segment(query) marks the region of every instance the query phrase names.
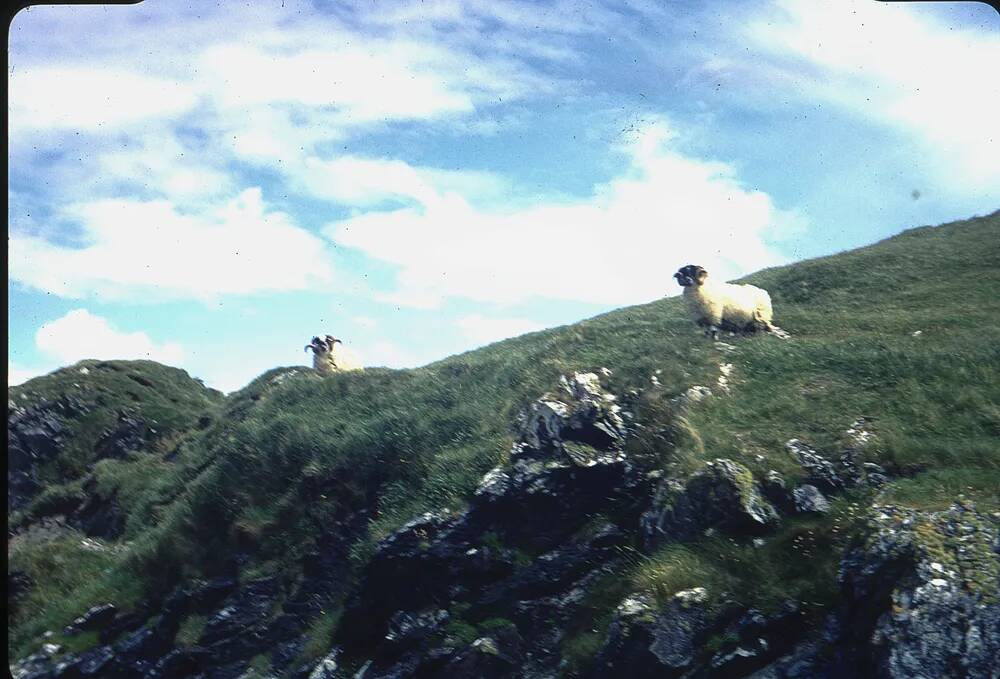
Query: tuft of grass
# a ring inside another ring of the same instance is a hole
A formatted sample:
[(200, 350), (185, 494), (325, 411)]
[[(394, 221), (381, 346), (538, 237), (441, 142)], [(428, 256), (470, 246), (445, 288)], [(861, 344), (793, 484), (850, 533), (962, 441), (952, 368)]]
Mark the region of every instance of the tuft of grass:
[(659, 603), (665, 603), (676, 593), (697, 587), (703, 587), (716, 597), (733, 583), (731, 576), (713, 559), (701, 551), (685, 545), (672, 544), (664, 547), (648, 557), (641, 559), (632, 574), (631, 580), (636, 590), (651, 592)]
[(329, 652), (335, 630), (341, 616), (342, 610), (339, 606), (322, 611), (311, 623), (306, 632), (307, 640), (297, 658), (295, 666), (308, 662), (318, 660)]
[(175, 643), (179, 646), (190, 647), (196, 645), (204, 630), (207, 620), (206, 616), (194, 614), (186, 617), (181, 623), (175, 637)]

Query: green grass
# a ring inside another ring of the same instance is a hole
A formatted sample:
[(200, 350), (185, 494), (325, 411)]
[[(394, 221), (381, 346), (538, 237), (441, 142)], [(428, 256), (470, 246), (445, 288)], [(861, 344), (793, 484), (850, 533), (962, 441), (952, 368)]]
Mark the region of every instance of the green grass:
[[(785, 342), (768, 336), (731, 340), (732, 352), (706, 341), (687, 318), (677, 297), (627, 308), (564, 327), (528, 334), (413, 370), (372, 369), (323, 377), (304, 369), (276, 368), (225, 400), (157, 364), (96, 363), (101, 388), (71, 386), (79, 381), (71, 368), (9, 390), (14, 401), (81, 392), (103, 397), (107, 407), (79, 425), (77, 446), (47, 472), (53, 484), (47, 502), (78, 491), (77, 480), (92, 473), (102, 493), (114, 493), (128, 513), (129, 553), (88, 572), (86, 587), (68, 590), (63, 598), (38, 595), (30, 616), (18, 614), (9, 642), (22, 654), (38, 630), (66, 622), (101, 596), (169, 587), (181, 577), (210, 575), (237, 546), (254, 554), (253, 567), (291, 573), (317, 531), (353, 508), (376, 507), (370, 530), (351, 550), (353, 566), (362, 568), (374, 542), (424, 510), (460, 510), (483, 474), (506, 457), (517, 411), (542, 393), (556, 387), (559, 374), (607, 366), (614, 374), (602, 381), (615, 394), (644, 389), (633, 410), (646, 427), (629, 444), (630, 452), (673, 473), (686, 473), (715, 457), (733, 457), (759, 476), (773, 468), (792, 478), (801, 473), (783, 445), (791, 437), (803, 439), (826, 455), (838, 454), (845, 430), (858, 415), (870, 418), (877, 439), (864, 454), (895, 473), (884, 498), (918, 507), (943, 508), (961, 492), (985, 509), (1000, 508), (1000, 344), (1000, 214), (939, 227), (923, 227), (860, 250), (762, 271), (745, 279), (772, 292), (778, 324), (794, 336)], [(655, 555), (626, 580), (662, 594), (707, 583), (744, 596), (747, 604), (767, 603), (789, 593), (824, 605), (847, 510), (841, 507), (831, 517), (789, 523), (762, 548), (707, 540)], [(92, 466), (87, 449), (121, 404), (131, 404), (159, 422), (174, 459), (148, 453)], [(693, 384), (713, 386), (722, 361), (734, 364), (731, 394), (704, 402), (678, 420), (668, 401)], [(144, 388), (127, 374), (139, 369), (155, 376), (156, 389)], [(582, 659), (596, 639), (576, 638), (573, 652)], [(592, 608), (594, 619), (607, 614), (609, 604)], [(663, 389), (649, 389), (655, 371)], [(813, 550), (808, 558), (799, 550), (807, 541)]]
[(207, 621), (207, 617), (202, 615), (194, 615), (187, 616), (181, 623), (175, 637), (175, 644), (179, 646), (188, 647), (196, 646), (199, 639), (205, 628)]

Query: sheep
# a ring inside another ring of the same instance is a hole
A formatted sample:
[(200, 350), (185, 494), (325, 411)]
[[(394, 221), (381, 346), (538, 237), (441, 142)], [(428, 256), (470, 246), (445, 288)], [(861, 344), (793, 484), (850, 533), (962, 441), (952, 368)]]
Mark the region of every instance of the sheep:
[(341, 340), (328, 334), (323, 338), (313, 337), (311, 343), (304, 346), (304, 351), (313, 350), (313, 368), (323, 374), (352, 370), (361, 370), (361, 365), (351, 353), (337, 346), (343, 344)]
[(713, 282), (708, 280), (708, 273), (702, 266), (688, 265), (681, 268), (674, 276), (683, 288), (683, 297), (696, 324), (705, 328), (705, 333), (717, 341), (720, 329), (736, 332), (753, 332), (762, 329), (783, 338), (788, 337), (786, 333), (772, 324), (772, 304), (768, 292), (755, 286)]

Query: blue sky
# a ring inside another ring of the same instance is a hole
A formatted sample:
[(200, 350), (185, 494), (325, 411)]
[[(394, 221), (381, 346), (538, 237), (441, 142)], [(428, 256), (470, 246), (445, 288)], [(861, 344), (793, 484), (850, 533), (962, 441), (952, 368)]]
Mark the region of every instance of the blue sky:
[(132, 6), (36, 6), (17, 14), (10, 28), (9, 115), (8, 368), (12, 384), (83, 358), (151, 358), (180, 367), (228, 392), (273, 366), (306, 363), (302, 347), (313, 334), (336, 334), (368, 365), (415, 366), (500, 339), (677, 293), (670, 274), (691, 261), (727, 280), (760, 268), (867, 244), (910, 227), (989, 213), (1000, 207), (1000, 168), (995, 121), (1000, 119), (1000, 15), (983, 3), (773, 2), (501, 2), (497, 1), (193, 3), (147, 0)]

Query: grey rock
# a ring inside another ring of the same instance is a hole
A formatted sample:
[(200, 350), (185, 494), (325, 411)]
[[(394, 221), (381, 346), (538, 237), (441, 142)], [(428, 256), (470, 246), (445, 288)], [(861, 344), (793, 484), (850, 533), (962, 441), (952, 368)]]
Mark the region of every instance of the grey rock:
[(98, 605), (91, 608), (82, 615), (74, 620), (71, 624), (64, 629), (64, 633), (68, 635), (73, 635), (85, 631), (97, 630), (105, 626), (115, 618), (118, 609), (112, 604), (108, 604)]
[(764, 535), (778, 523), (778, 515), (773, 507), (762, 495), (751, 473), (746, 467), (727, 459), (717, 459), (706, 464), (704, 469), (691, 476), (683, 485), (672, 479), (665, 479), (659, 486), (651, 507), (640, 519), (644, 549), (651, 550), (666, 541), (685, 541), (693, 539), (708, 530), (718, 529), (736, 535)]
[(806, 472), (808, 481), (824, 492), (832, 493), (842, 491), (845, 485), (832, 462), (822, 456), (802, 441), (793, 438), (786, 442), (785, 447), (796, 459)]
[(595, 659), (593, 676), (662, 677), (678, 677), (693, 668), (699, 647), (710, 630), (714, 617), (703, 605), (706, 595), (705, 589), (698, 588), (677, 593), (662, 609), (658, 609), (651, 595), (640, 593), (626, 597), (618, 607), (608, 631), (607, 640)]
[(792, 491), (794, 504), (796, 511), (800, 513), (826, 513), (830, 511), (830, 504), (826, 497), (814, 486), (805, 484), (796, 488)]
[(339, 649), (334, 649), (320, 660), (308, 676), (308, 679), (336, 679), (336, 672), (338, 668), (336, 660), (339, 653)]
[(857, 656), (870, 659), (870, 672), (890, 678), (959, 676), (974, 679), (996, 679), (1000, 662), (1000, 542), (997, 518), (978, 512), (971, 504), (960, 502), (947, 511), (932, 513), (892, 506), (874, 507), (864, 542), (847, 553), (841, 562), (840, 576), (846, 599), (846, 615), (855, 634), (840, 643), (858, 648)]

